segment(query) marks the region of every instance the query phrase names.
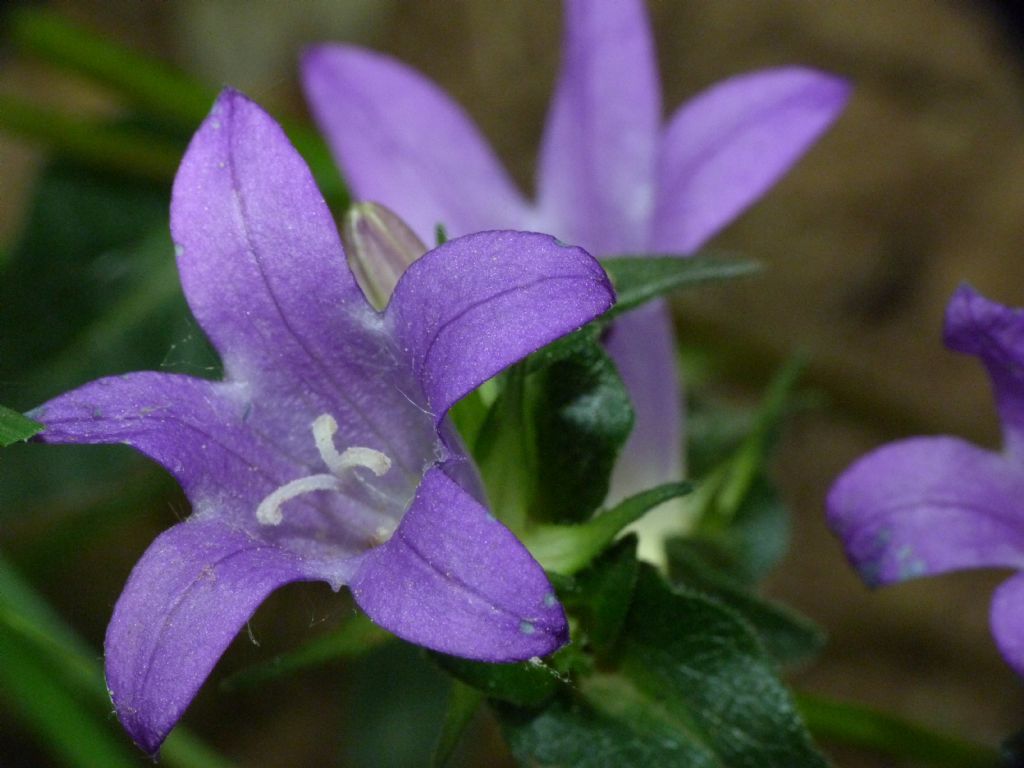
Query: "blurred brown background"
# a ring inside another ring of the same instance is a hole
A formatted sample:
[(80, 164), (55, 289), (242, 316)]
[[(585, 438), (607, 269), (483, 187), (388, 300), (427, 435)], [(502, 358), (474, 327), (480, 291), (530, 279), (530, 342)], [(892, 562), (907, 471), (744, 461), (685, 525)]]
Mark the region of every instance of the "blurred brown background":
[[(941, 319), (946, 300), (962, 279), (1004, 303), (1024, 306), (1024, 53), (993, 3), (928, 0), (680, 0), (651, 3), (667, 110), (721, 77), (763, 66), (798, 62), (845, 74), (856, 84), (849, 111), (789, 177), (717, 241), (761, 259), (767, 270), (757, 279), (684, 297), (677, 303), (681, 338), (729, 349), (728, 384), (741, 396), (754, 396), (771, 366), (799, 346), (814, 353), (809, 382), (829, 395), (828, 405), (793, 422), (777, 462), (778, 477), (795, 511), (793, 551), (767, 589), (807, 613), (827, 629), (832, 639), (818, 664), (793, 676), (798, 687), (873, 704), (993, 743), (1024, 724), (1024, 691), (993, 646), (987, 628), (988, 595), (1004, 574), (960, 574), (869, 593), (853, 575), (822, 521), (822, 500), (832, 477), (855, 457), (885, 440), (922, 432), (954, 432), (994, 446), (999, 435), (982, 368), (941, 348)], [(294, 63), (303, 44), (328, 39), (353, 41), (392, 53), (440, 82), (472, 115), (527, 190), (557, 62), (561, 17), (557, 2), (314, 0), (289, 4), (262, 0), (60, 0), (49, 4), (77, 20), (215, 83), (237, 86), (278, 114), (304, 114)], [(301, 765), (337, 764), (338, 744), (359, 739), (361, 733), (318, 733), (310, 722), (323, 722), (336, 710), (371, 707), (375, 691), (312, 679), (275, 701), (280, 691), (227, 701), (210, 685), (184, 721), (246, 765), (279, 765), (285, 744)], [(89, 554), (73, 566), (88, 585), (49, 585), (58, 605), (89, 598), (103, 615), (151, 533), (174, 520), (164, 508), (140, 522), (136, 544)], [(29, 60), (6, 58), (0, 64), (0, 88), (55, 105), (102, 111), (113, 108), (109, 96)], [(0, 242), (14, 237), (41, 155), (29, 145), (0, 136)], [(345, 614), (326, 590), (300, 593), (292, 588), (275, 597), (263, 611), (274, 625), (294, 621), (282, 646), (299, 642), (310, 623)], [(835, 750), (842, 765), (886, 765), (876, 759)], [(95, 641), (102, 636), (102, 618), (86, 618), (82, 628)], [(228, 730), (218, 723), (239, 708), (247, 719)], [(383, 712), (380, 728), (402, 728)], [(469, 765), (484, 753), (469, 752)]]

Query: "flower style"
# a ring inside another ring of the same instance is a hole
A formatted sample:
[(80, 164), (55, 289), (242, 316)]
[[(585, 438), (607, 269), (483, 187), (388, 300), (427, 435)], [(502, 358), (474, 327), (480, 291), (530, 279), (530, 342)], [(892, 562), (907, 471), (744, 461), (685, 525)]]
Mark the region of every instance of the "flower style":
[[(346, 45), (324, 45), (307, 52), (302, 69), (304, 86), (313, 111), (346, 178), (359, 197), (389, 205), (427, 241), (439, 222), (453, 235), (500, 227), (548, 232), (599, 255), (650, 253), (691, 254), (743, 211), (789, 169), (840, 113), (849, 93), (844, 80), (809, 69), (790, 67), (754, 72), (719, 83), (685, 105), (662, 127), (660, 90), (650, 30), (641, 0), (566, 0), (562, 65), (542, 142), (535, 204), (524, 200), (469, 117), (434, 84), (392, 58)], [(670, 315), (664, 303), (656, 302), (617, 321), (607, 345), (632, 396), (636, 413), (635, 428), (611, 479), (613, 501), (678, 477), (682, 470), (682, 401)], [(663, 519), (659, 527), (678, 525)]]
[(224, 92), (188, 147), (173, 188), (171, 226), (182, 283), (193, 313), (224, 360), (223, 382), (147, 371), (102, 379), (52, 400), (32, 414), (46, 425), (42, 440), (52, 443), (126, 443), (160, 463), (178, 479), (193, 505), (193, 514), (158, 537), (138, 562), (114, 610), (105, 643), (107, 681), (118, 715), (139, 746), (156, 751), (233, 637), (269, 592), (288, 582), (323, 579), (336, 589), (348, 583), (357, 602), (375, 622), (407, 640), (447, 653), (488, 661), (520, 660), (551, 652), (567, 641), (566, 619), (542, 569), (508, 530), (482, 507), (477, 478), (444, 416), (454, 402), (508, 365), (602, 313), (614, 300), (605, 274), (590, 255), (537, 233), (488, 232), (457, 239), (425, 255), (404, 272), (382, 313), (369, 306), (349, 270), (332, 218), (306, 167), (275, 122), (245, 96)]
[[(869, 586), (890, 584), (917, 577), (977, 567), (1002, 567), (1024, 569), (1024, 518), (1021, 514), (1021, 500), (1024, 496), (1024, 310), (1013, 310), (986, 299), (966, 285), (958, 288), (947, 309), (944, 335), (947, 348), (979, 357), (989, 374), (1003, 431), (1003, 451), (989, 451), (952, 436), (915, 437), (883, 446), (857, 461), (840, 476), (830, 491), (827, 502), (829, 525), (844, 543), (848, 557)], [(991, 609), (991, 628), (1000, 651), (1019, 675), (1024, 673), (1024, 573), (1017, 573), (996, 590)]]

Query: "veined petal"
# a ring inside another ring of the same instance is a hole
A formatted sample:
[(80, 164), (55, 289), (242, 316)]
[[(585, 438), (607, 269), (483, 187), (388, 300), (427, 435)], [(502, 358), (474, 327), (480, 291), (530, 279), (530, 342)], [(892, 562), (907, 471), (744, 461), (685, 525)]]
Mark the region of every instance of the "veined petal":
[(618, 0), (614, 2), (566, 1), (562, 63), (542, 142), (538, 181), (541, 228), (599, 254), (638, 251), (646, 246), (654, 192), (654, 167), (660, 119), (660, 87), (646, 12), (642, 0)]
[(1024, 528), (1021, 524), (1020, 499), (1024, 497), (1024, 472), (1007, 458), (952, 437), (913, 438), (887, 445), (860, 459), (835, 482), (827, 498), (828, 524), (844, 543), (848, 557), (867, 583), (874, 585), (893, 583), (916, 577), (973, 567), (1024, 567)]
[(285, 583), (306, 579), (298, 559), (276, 548), (256, 542), (243, 533), (216, 522), (189, 521), (173, 527), (157, 538), (137, 563), (114, 610), (105, 641), (107, 683), (118, 717), (139, 746), (154, 755), (235, 635), (269, 593)]
[(187, 376), (147, 372), (140, 372), (97, 380), (51, 400), (31, 413), (47, 427), (37, 439), (50, 443), (99, 444), (128, 444), (164, 466), (177, 480), (200, 512), (209, 499), (222, 511), (250, 512), (261, 498), (298, 471), (296, 465), (251, 432), (245, 422), (250, 403), (243, 385), (212, 382)]
[(995, 591), (990, 612), (990, 627), (1000, 652), (1018, 675), (1024, 676), (1024, 574), (1018, 573), (1006, 581)]
[(375, 622), (404, 639), (442, 652), (490, 662), (520, 661), (552, 652), (569, 640), (565, 616), (543, 571), (519, 540), (438, 467), (427, 472), (411, 505), (393, 536), (384, 544), (368, 552), (350, 584), (355, 600)]
[(849, 86), (843, 79), (805, 68), (789, 67), (736, 76), (708, 89), (680, 108), (666, 128), (658, 160), (657, 198), (651, 247), (662, 252), (688, 253), (696, 249), (734, 219), (787, 172), (839, 115), (848, 100)]
[[(664, 301), (656, 301), (617, 318), (604, 344), (630, 394), (634, 410), (634, 426), (613, 470), (607, 505), (612, 505), (631, 495), (680, 478), (684, 472), (683, 455), (684, 412), (671, 317)], [(656, 562), (664, 562), (663, 542), (666, 535), (680, 532), (684, 522), (678, 501), (672, 500), (647, 513), (632, 529), (644, 532), (639, 541), (639, 553), (643, 558)]]
[(520, 227), (526, 219), (526, 204), (471, 119), (440, 88), (414, 70), (386, 56), (350, 46), (322, 45), (307, 51), (301, 66), (303, 85), (313, 113), (346, 179), (360, 198), (385, 204), (410, 224), (416, 233), (428, 244), (435, 242), (435, 227), (441, 222), (451, 237), (487, 229)]
[(1024, 455), (1024, 310), (1009, 308), (985, 298), (965, 284), (957, 289), (947, 308), (944, 333), (945, 343), (950, 349), (979, 357), (989, 372), (1002, 424), (1006, 449), (1018, 457)]
[(549, 342), (584, 325), (612, 305), (615, 297), (606, 275), (597, 262), (582, 249), (565, 246), (547, 235), (507, 231), (478, 233), (450, 241), (414, 262), (400, 279), (386, 312), (386, 319), (406, 353), (412, 356), (414, 370), (438, 421), (452, 404), (489, 378)]
[(340, 425), (339, 443), (383, 450), (400, 466), (394, 481), (408, 484), (403, 475), (418, 475), (423, 455), (433, 452), (433, 429), (429, 419), (422, 419), (407, 362), (394, 352), (377, 313), (367, 304), (347, 265), (335, 224), (306, 166), (273, 119), (241, 94), (225, 91), (192, 140), (175, 181), (170, 217), (183, 287), (195, 316), (222, 356), (228, 379), (247, 382), (252, 392), (252, 422), (290, 453), (311, 465), (318, 461), (307, 429), (318, 415), (329, 412)]

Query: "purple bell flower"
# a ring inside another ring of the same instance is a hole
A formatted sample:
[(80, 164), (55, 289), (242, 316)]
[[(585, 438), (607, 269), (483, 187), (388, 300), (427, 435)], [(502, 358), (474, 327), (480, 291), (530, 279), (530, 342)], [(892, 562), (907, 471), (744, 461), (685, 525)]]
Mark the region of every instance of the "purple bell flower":
[(226, 377), (220, 382), (150, 371), (105, 378), (53, 399), (31, 414), (46, 426), (40, 438), (48, 443), (125, 443), (157, 461), (176, 477), (193, 504), (193, 515), (160, 535), (137, 563), (114, 610), (105, 641), (107, 682), (118, 716), (140, 747), (154, 754), (234, 636), (270, 592), (288, 582), (322, 580), (336, 589), (349, 584), (357, 603), (374, 621), (402, 638), (442, 652), (495, 663), (522, 660), (552, 652), (568, 640), (565, 616), (542, 569), (515, 537), (485, 509), (474, 470), (445, 417), (455, 401), (529, 353), (588, 322), (612, 305), (613, 294), (603, 270), (587, 253), (538, 234), (490, 231), (453, 240), (419, 258), (402, 274), (383, 312), (370, 306), (349, 270), (334, 221), (303, 162), (272, 118), (241, 94), (223, 92), (189, 146), (174, 183), (170, 222), (181, 280), (192, 311), (222, 358)]
[[(428, 243), (438, 222), (454, 236), (497, 227), (548, 232), (599, 255), (654, 253), (690, 255), (747, 208), (788, 171), (843, 110), (850, 90), (845, 80), (800, 66), (770, 69), (730, 78), (699, 94), (663, 124), (659, 82), (648, 20), (641, 0), (566, 0), (562, 63), (542, 142), (535, 203), (524, 199), (464, 111), (423, 75), (386, 56), (347, 45), (322, 45), (307, 52), (302, 64), (303, 83), (313, 112), (348, 182), (359, 197), (392, 207)], [(683, 469), (683, 412), (674, 338), (668, 306), (658, 300), (617, 320), (606, 344), (632, 397), (636, 416), (634, 429), (612, 476), (611, 502), (679, 477)], [(678, 529), (677, 509), (645, 518), (645, 527)], [(660, 560), (660, 542), (640, 542), (647, 557)]]
[[(827, 499), (828, 523), (844, 544), (849, 559), (867, 584), (877, 586), (963, 569), (993, 567), (1024, 570), (1024, 516), (1021, 505), (1024, 494), (1024, 312), (991, 302), (964, 284), (954, 294), (947, 309), (944, 335), (947, 348), (979, 357), (989, 373), (1003, 430), (1003, 450), (993, 452), (952, 436), (916, 437), (888, 444), (861, 458), (841, 475), (831, 489)], [(996, 590), (991, 609), (991, 628), (1000, 651), (1017, 673), (1024, 676), (1024, 573), (1017, 573)]]

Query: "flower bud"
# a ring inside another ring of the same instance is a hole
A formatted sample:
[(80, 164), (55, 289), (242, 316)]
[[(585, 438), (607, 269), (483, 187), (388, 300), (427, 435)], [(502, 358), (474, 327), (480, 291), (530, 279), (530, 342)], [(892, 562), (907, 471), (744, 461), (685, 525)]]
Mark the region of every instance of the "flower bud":
[(363, 202), (352, 205), (343, 219), (342, 240), (351, 270), (368, 301), (376, 310), (381, 310), (386, 306), (399, 279), (407, 267), (426, 252), (427, 248), (406, 223), (387, 207), (371, 202)]

